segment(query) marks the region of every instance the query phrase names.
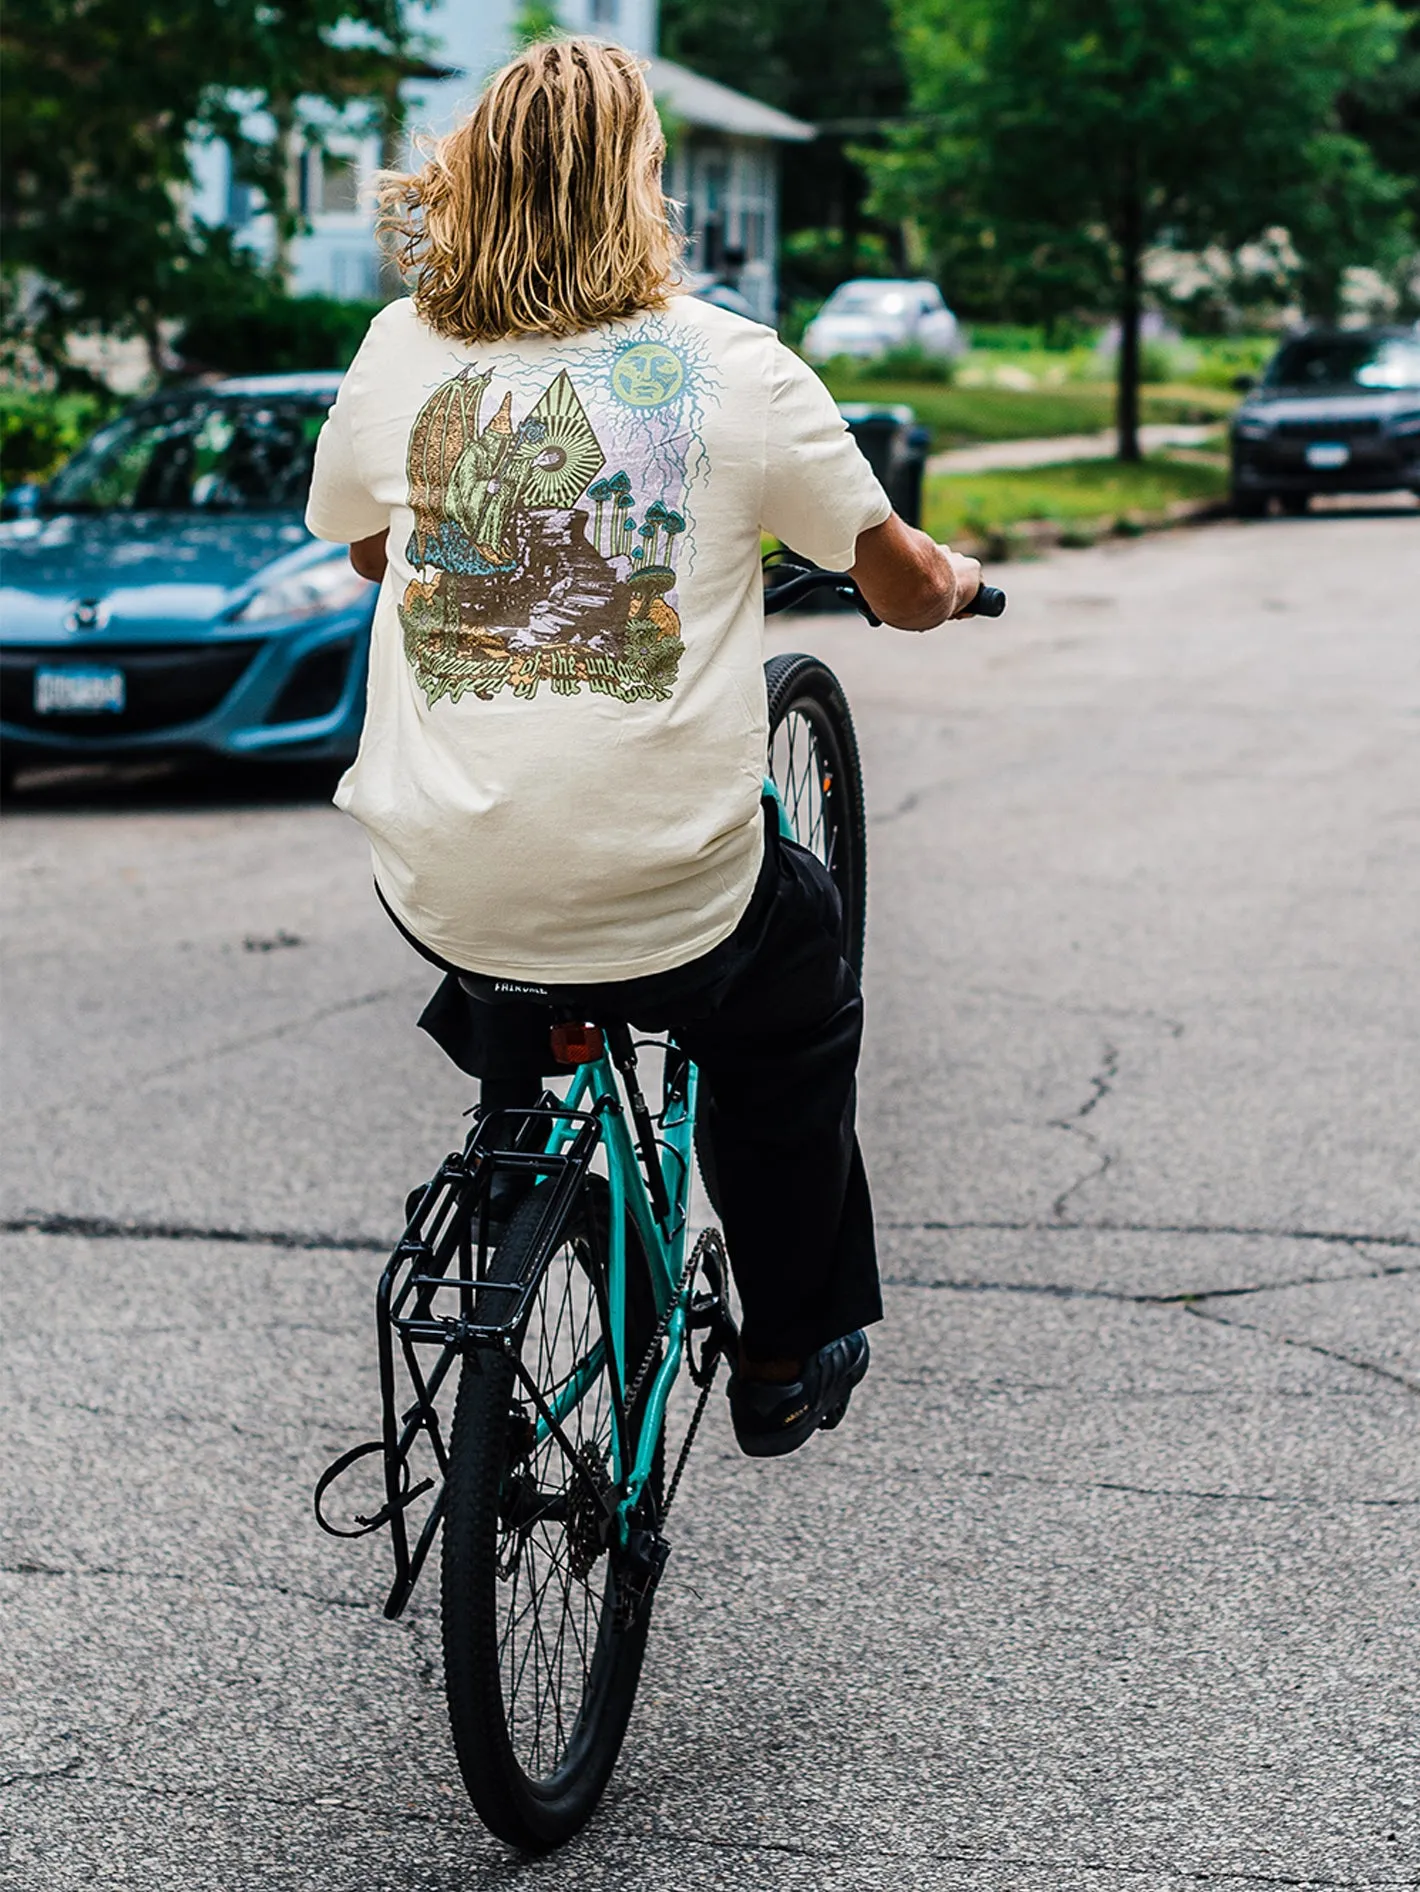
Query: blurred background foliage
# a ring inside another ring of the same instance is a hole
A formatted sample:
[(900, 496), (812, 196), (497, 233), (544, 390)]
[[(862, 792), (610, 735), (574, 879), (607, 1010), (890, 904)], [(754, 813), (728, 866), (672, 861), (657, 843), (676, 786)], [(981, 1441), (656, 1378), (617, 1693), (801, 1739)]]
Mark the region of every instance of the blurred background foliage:
[[(969, 352), (948, 363), (902, 348), (872, 364), (831, 363), (826, 376), (842, 398), (910, 400), (941, 445), (1097, 430), (1117, 407), (1129, 452), (1136, 420), (1214, 419), (1229, 406), (1234, 378), (1259, 368), (1279, 327), (1301, 318), (1415, 316), (1420, 305), (1420, 1), (1354, 0), (661, 0), (661, 46), (668, 56), (814, 124), (816, 140), (784, 151), (781, 207), (781, 328), (792, 344), (835, 285), (854, 276), (932, 275), (969, 328)], [(0, 389), (4, 477), (46, 473), (111, 402), (75, 337), (139, 337), (156, 378), (182, 371), (248, 372), (344, 365), (357, 345), (371, 306), (286, 294), (283, 249), (302, 225), (292, 188), (292, 142), (318, 143), (333, 115), (364, 109), (394, 148), (399, 83), (422, 53), (412, 0), (8, 0), (0, 27), (8, 94), (0, 128), (0, 337), (10, 368)], [(237, 176), (269, 204), (278, 237), (269, 263), (186, 213), (194, 142), (215, 136), (232, 144)], [(536, 37), (556, 22), (554, 0), (524, 0), (519, 34)]]
[[(280, 290), (286, 248), (300, 226), (290, 162), (294, 138), (319, 142), (323, 120), (309, 110), (313, 102), (338, 110), (392, 98), (412, 43), (401, 0), (87, 0), (6, 0), (0, 31), (5, 70), (5, 109), (0, 118), (0, 236), (3, 240), (0, 342), (66, 387), (88, 379), (70, 358), (69, 337), (78, 332), (141, 337), (156, 375), (170, 366), (164, 324), (205, 318), (228, 302), (252, 304)], [(185, 212), (194, 143), (212, 136), (229, 143), (237, 177), (260, 192), (277, 226), (272, 266)]]

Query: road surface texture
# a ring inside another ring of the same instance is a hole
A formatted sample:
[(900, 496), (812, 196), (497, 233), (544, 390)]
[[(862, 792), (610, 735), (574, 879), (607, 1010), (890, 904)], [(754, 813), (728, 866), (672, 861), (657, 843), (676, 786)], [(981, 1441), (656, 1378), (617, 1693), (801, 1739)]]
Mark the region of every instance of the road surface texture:
[(4, 1640), (0, 1655), (0, 1878), (7, 1888), (339, 1892), (871, 1892), (1183, 1892), (1184, 1887), (1412, 1887), (1417, 1882), (1417, 1470), (1420, 1466), (1419, 530), (1413, 517), (1357, 514), (1196, 530), (1010, 567), (1008, 618), (917, 639), (839, 619), (799, 620), (773, 642), (816, 647), (843, 673), (861, 722), (872, 811), (871, 1029), (862, 1114), (880, 1214), (888, 1315), (848, 1424), (780, 1463), (738, 1458), (717, 1397), (679, 1504), (646, 1675), (623, 1759), (597, 1821), (557, 1858), (519, 1861), (474, 1823), (453, 1765), (441, 1695), (435, 1573), (399, 1626), (382, 1621), (383, 1549), (319, 1536), (308, 1497), (322, 1463), (373, 1428), (371, 1289), (403, 1195), (458, 1138), (469, 1087), (412, 1028), (429, 977), (374, 906), (360, 835), (312, 794), (179, 777), (117, 786), (62, 779), (18, 797), (4, 826), (9, 866), (4, 1219)]

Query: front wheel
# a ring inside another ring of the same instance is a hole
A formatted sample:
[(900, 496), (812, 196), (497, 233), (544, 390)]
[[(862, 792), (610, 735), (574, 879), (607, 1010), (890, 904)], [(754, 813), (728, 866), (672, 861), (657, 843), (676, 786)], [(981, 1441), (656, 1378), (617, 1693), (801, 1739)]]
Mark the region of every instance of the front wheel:
[(839, 893), (842, 909), (842, 950), (855, 973), (861, 977), (866, 925), (866, 830), (862, 776), (855, 730), (844, 692), (835, 675), (820, 660), (804, 654), (788, 653), (772, 657), (765, 665), (769, 728), (768, 771), (778, 790), (793, 838), (827, 866)]
[[(617, 1577), (606, 1548), (601, 1497), (611, 1484), (613, 1415), (603, 1308), (609, 1207), (606, 1184), (590, 1178), (541, 1281), (517, 1355), (545, 1405), (559, 1420), (560, 1440), (538, 1421), (538, 1409), (510, 1356), (484, 1347), (465, 1354), (450, 1437), (442, 1557), (442, 1603), (445, 1685), (454, 1744), (465, 1784), (479, 1817), (496, 1836), (527, 1851), (545, 1851), (571, 1838), (591, 1815), (615, 1764), (630, 1715), (646, 1646), (649, 1608), (620, 1621)], [(626, 1359), (633, 1374), (655, 1330), (650, 1272), (634, 1225), (627, 1221)], [(533, 1259), (549, 1191), (544, 1186), (519, 1205), (490, 1261), (489, 1278), (518, 1281)], [(653, 1510), (660, 1508), (660, 1454), (647, 1493)]]

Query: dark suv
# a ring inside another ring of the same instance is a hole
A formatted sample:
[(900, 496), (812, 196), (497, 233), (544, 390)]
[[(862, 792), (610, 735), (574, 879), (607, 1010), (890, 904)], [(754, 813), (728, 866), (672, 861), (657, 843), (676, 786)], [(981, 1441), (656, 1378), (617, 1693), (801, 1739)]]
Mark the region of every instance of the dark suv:
[(1420, 495), (1420, 330), (1395, 328), (1305, 332), (1284, 342), (1234, 418), (1231, 431), (1231, 495), (1234, 511), (1245, 516), (1261, 516), (1275, 496), (1287, 512), (1303, 512), (1312, 493), (1365, 493), (1408, 488)]

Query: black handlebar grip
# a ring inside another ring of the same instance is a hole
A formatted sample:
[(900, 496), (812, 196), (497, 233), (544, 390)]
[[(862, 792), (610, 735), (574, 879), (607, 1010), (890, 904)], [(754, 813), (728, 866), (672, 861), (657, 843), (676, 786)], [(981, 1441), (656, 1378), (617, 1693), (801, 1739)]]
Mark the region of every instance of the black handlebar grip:
[(979, 616), (995, 618), (1001, 616), (1006, 608), (1007, 598), (1003, 590), (995, 587), (982, 584), (971, 601), (959, 615), (964, 616)]

